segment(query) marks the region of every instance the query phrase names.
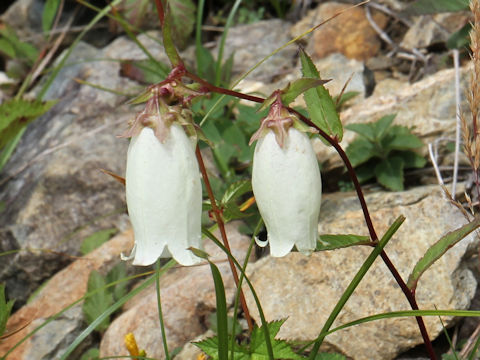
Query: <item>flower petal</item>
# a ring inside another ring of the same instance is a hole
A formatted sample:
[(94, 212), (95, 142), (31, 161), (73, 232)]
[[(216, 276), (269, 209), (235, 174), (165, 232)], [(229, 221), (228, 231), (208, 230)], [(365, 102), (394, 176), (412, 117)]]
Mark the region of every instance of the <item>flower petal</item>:
[(254, 194), (261, 214), (266, 224), (270, 246), (272, 256), (280, 257), (286, 255), (295, 244), (299, 251), (306, 253), (313, 251), (316, 244), (318, 233), (317, 227), (321, 201), (321, 180), (317, 160), (308, 136), (294, 128), (290, 128), (283, 149), (279, 146), (272, 131), (258, 141), (254, 155), (252, 182)]
[(201, 260), (187, 250), (189, 246), (201, 248), (201, 187), (198, 169), (192, 145), (180, 125), (172, 124), (168, 135), (163, 144), (159, 141), (151, 128), (146, 127), (136, 136), (131, 141), (127, 156), (126, 185), (126, 192), (128, 209), (135, 235), (136, 252), (133, 264), (138, 265), (149, 265), (153, 263), (163, 254), (166, 246), (176, 260), (183, 265), (190, 265)]

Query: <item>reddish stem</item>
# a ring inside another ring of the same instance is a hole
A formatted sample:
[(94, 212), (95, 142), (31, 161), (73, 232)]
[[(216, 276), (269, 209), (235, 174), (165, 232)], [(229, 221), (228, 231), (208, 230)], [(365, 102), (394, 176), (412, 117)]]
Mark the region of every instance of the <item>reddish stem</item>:
[[(196, 150), (196, 155), (199, 166), (212, 207), (212, 211), (219, 228), (221, 234), (222, 240), (226, 249), (231, 253), (231, 251), (228, 240), (226, 232), (224, 223), (222, 218), (221, 213), (217, 205), (209, 180), (208, 176), (199, 147), (197, 145)], [(250, 332), (253, 331), (253, 322), (250, 315), (245, 299), (243, 291), (239, 286), (239, 279), (237, 271), (235, 266), (232, 260), (228, 256), (228, 261), (231, 269), (236, 286), (240, 291), (240, 300), (242, 308), (244, 312), (245, 317), (247, 321)]]
[[(345, 152), (336, 138), (332, 138), (311, 121), (294, 109), (288, 108), (292, 112), (296, 114), (302, 121), (318, 130), (320, 135), (332, 145), (341, 157), (345, 165), (356, 190), (364, 216), (365, 221), (371, 238), (374, 243), (378, 243), (378, 237), (372, 222), (362, 189), (358, 180), (356, 173), (351, 164)], [(413, 310), (418, 310), (419, 308), (415, 298), (415, 291), (409, 289), (396, 268), (384, 250), (379, 254), (400, 287), (410, 305)], [(217, 87), (208, 83), (194, 74), (186, 71), (184, 75), (201, 84), (210, 91), (233, 96), (259, 103), (264, 102), (263, 98), (247, 95), (237, 92)], [(435, 353), (422, 316), (415, 316), (416, 320), (424, 342), (427, 351), (431, 360), (436, 360), (437, 358)]]
[(157, 11), (157, 13), (160, 23), (161, 27), (163, 28), (164, 23), (164, 19), (165, 13), (162, 2), (161, 0), (155, 0), (156, 7)]

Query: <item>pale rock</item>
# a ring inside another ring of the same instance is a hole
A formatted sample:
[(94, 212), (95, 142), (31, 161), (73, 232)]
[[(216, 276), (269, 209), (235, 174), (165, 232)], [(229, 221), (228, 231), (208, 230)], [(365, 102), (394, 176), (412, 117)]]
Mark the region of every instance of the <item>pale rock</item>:
[(425, 15), (416, 17), (413, 26), (411, 26), (400, 43), (401, 46), (407, 49), (414, 49), (425, 48), (429, 46), (447, 41), (451, 34), (459, 29), (468, 22), (468, 12), (456, 12), (452, 13), (443, 13), (432, 15)]
[[(345, 289), (372, 249), (368, 247), (352, 247), (343, 249), (315, 253), (309, 257), (295, 252), (283, 258), (265, 257), (249, 267), (247, 272), (259, 297), (267, 321), (288, 318), (278, 334), (279, 338), (303, 341), (315, 340), (328, 316)], [(461, 226), (466, 221), (457, 209), (444, 200), (438, 186), (428, 186), (401, 193), (380, 192), (368, 195), (366, 199), (377, 233), (380, 238), (399, 215), (404, 215), (406, 220), (384, 249), (402, 277), (406, 279), (415, 264), (432, 244), (448, 232)], [(397, 354), (422, 342), (416, 322), (411, 318), (395, 318), (366, 323), (336, 332), (326, 337), (325, 343), (326, 349), (335, 348), (354, 360), (392, 360)], [(473, 241), (473, 236), (468, 236), (452, 248), (425, 273), (420, 280), (416, 295), (420, 309), (467, 309), (476, 289), (476, 280), (470, 271), (459, 265), (468, 245)], [(410, 309), (407, 301), (391, 274), (381, 259), (377, 259), (346, 304), (335, 322), (334, 327), (366, 316), (385, 312)], [(369, 235), (357, 197), (347, 194), (338, 193), (324, 196), (318, 230), (322, 234), (335, 233)], [(434, 339), (442, 330), (442, 325), (437, 317), (426, 317), (425, 321), (430, 335)], [(249, 307), (255, 320), (260, 321), (251, 293), (244, 287)], [(442, 318), (447, 326), (452, 324), (452, 318)]]
[[(386, 115), (397, 114), (393, 124), (410, 127), (415, 135), (419, 136), (425, 144), (441, 137), (449, 137), (454, 138), (456, 120), (455, 89), (454, 82), (455, 72), (454, 68), (440, 71), (413, 84), (390, 79), (382, 81), (377, 85), (373, 95), (363, 101), (348, 108), (340, 114), (343, 125), (354, 123), (374, 122)], [(315, 148), (319, 160), (324, 163), (324, 169), (340, 168), (343, 164), (333, 148), (324, 146), (319, 140), (315, 140)], [(460, 93), (464, 94), (469, 85), (471, 66), (468, 65), (460, 69)], [(341, 144), (344, 150), (356, 135), (353, 131), (346, 130)], [(461, 109), (462, 113), (468, 113), (468, 104), (465, 97), (461, 94)], [(426, 146), (423, 151), (426, 155)]]
[[(160, 279), (162, 304), (167, 340), (170, 351), (185, 344), (205, 332), (206, 328), (203, 319), (216, 309), (216, 301), (214, 287), (210, 267), (204, 264), (196, 266), (175, 268)], [(142, 294), (128, 303), (123, 313), (113, 321), (103, 336), (100, 348), (100, 356), (115, 356), (128, 355), (123, 340), (126, 334), (132, 332), (135, 336), (140, 349), (144, 349), (149, 357), (160, 359), (165, 358), (158, 315), (156, 289), (152, 286), (145, 290)], [(205, 249), (219, 268), (224, 282), (227, 299), (227, 306), (233, 304), (236, 289), (230, 269), (224, 253), (210, 241), (206, 240)], [(227, 225), (226, 229), (233, 255), (239, 262), (243, 263), (249, 243), (249, 238), (238, 232), (238, 222), (232, 222)]]
[[(116, 236), (92, 252), (77, 260), (61, 271), (54, 275), (31, 301), (12, 315), (7, 324), (7, 332), (11, 332), (26, 326), (18, 332), (0, 342), (0, 356), (5, 354), (25, 336), (30, 333), (50, 318), (54, 316), (85, 295), (89, 276), (92, 270), (105, 274), (120, 261), (120, 253), (130, 251), (133, 245), (133, 233), (131, 230)], [(82, 310), (81, 303), (67, 310), (29, 338), (13, 351), (7, 358), (13, 360), (44, 360), (59, 359), (66, 349), (82, 331), (85, 326)], [(75, 353), (79, 359), (80, 350), (85, 350), (84, 346), (89, 344), (91, 340), (85, 343)]]
[[(301, 34), (341, 12), (347, 10), (345, 13), (325, 23), (313, 32), (311, 38), (307, 39), (308, 43), (307, 50), (315, 59), (321, 58), (333, 53), (339, 52), (343, 54), (348, 58), (360, 60), (365, 60), (375, 55), (380, 49), (381, 41), (367, 19), (363, 8), (353, 8), (349, 9), (351, 5), (334, 2), (325, 2), (309, 12), (306, 17), (292, 27), (291, 32), (292, 36), (296, 37)], [(387, 17), (380, 12), (372, 11), (373, 20), (380, 28), (384, 28), (387, 22)]]

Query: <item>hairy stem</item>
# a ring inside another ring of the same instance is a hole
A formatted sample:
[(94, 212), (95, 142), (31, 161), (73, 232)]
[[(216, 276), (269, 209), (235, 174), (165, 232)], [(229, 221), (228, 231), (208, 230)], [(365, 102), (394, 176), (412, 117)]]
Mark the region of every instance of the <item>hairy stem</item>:
[[(231, 251), (225, 229), (225, 225), (215, 199), (209, 180), (202, 156), (199, 148), (197, 145), (196, 150), (196, 155), (199, 166), (204, 182), (211, 204), (214, 216), (219, 228), (224, 246), (231, 254)], [(229, 263), (233, 276), (237, 288), (240, 292), (240, 298), (241, 304), (245, 317), (247, 321), (250, 332), (253, 330), (253, 322), (248, 309), (245, 299), (243, 291), (239, 286), (239, 279), (237, 271), (235, 266), (232, 260), (228, 258)]]

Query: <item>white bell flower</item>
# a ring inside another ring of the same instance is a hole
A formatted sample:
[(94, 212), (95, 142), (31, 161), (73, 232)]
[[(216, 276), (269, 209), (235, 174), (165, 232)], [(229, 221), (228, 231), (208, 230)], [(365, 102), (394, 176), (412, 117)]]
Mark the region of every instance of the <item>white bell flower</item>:
[(187, 247), (202, 248), (201, 237), (202, 190), (200, 180), (199, 171), (192, 143), (181, 126), (176, 121), (162, 129), (162, 142), (151, 127), (144, 127), (133, 136), (128, 149), (126, 175), (126, 192), (127, 206), (135, 237), (135, 246), (130, 257), (134, 257), (133, 265), (149, 265), (153, 263), (159, 258), (171, 254), (176, 261), (183, 265), (191, 265), (201, 261)]
[(272, 256), (279, 257), (288, 254), (295, 244), (297, 250), (305, 254), (309, 254), (315, 249), (318, 236), (318, 220), (321, 202), (321, 179), (317, 159), (309, 138), (305, 133), (296, 129), (293, 125), (295, 116), (286, 117), (283, 109), (277, 108), (270, 112), (269, 116), (264, 120), (260, 129), (251, 140), (258, 140), (254, 153), (252, 181), (253, 192), (261, 215), (265, 223), (268, 234), (267, 238)]

